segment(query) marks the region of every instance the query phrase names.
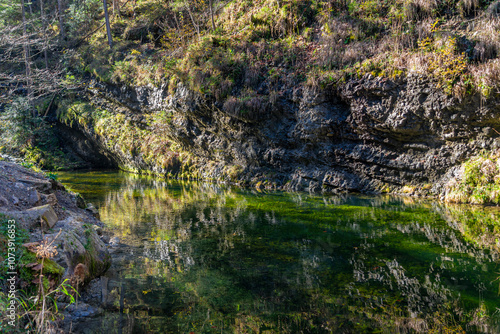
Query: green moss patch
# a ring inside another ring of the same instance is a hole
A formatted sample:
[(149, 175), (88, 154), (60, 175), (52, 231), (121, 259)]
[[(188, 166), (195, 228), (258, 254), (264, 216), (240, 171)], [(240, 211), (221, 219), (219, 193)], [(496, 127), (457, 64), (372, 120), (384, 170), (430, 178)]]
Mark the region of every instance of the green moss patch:
[(481, 155), (473, 157), (463, 164), (461, 168), (461, 176), (456, 179), (452, 179), (446, 186), (446, 190), (445, 201), (453, 203), (493, 204), (500, 205), (500, 151), (485, 152)]

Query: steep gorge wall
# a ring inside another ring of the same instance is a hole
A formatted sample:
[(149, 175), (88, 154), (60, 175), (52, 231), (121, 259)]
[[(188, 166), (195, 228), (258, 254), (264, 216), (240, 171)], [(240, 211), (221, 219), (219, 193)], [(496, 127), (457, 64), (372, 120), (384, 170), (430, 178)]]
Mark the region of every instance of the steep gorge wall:
[(478, 96), (467, 96), (461, 99), (447, 95), (425, 76), (411, 75), (404, 79), (394, 80), (372, 77), (368, 75), (358, 80), (352, 80), (336, 91), (299, 88), (279, 98), (272, 108), (263, 108), (256, 112), (247, 111), (225, 112), (222, 104), (192, 91), (180, 84), (172, 91), (165, 87), (117, 87), (94, 81), (86, 93), (87, 104), (92, 108), (72, 108), (71, 112), (59, 111), (62, 126), (83, 134), (105, 156), (122, 168), (134, 171), (250, 184), (259, 187), (317, 191), (412, 192), (424, 194), (438, 194), (443, 192), (443, 186), (465, 160), (483, 149), (491, 150), (500, 146), (496, 129), (500, 128), (500, 107), (494, 98), (484, 101)]

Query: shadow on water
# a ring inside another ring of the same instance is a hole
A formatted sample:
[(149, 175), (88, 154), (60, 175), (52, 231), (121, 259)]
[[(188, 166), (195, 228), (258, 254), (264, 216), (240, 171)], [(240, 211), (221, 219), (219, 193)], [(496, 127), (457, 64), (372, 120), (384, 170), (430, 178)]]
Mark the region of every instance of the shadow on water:
[(201, 183), (172, 182), (117, 172), (60, 173), (61, 181), (96, 205), (106, 226), (120, 238), (121, 246), (113, 249), (113, 265), (106, 278), (101, 299), (105, 313), (76, 328), (79, 333), (473, 333), (500, 333), (499, 317), (498, 246), (500, 213), (494, 209), (459, 206), (444, 206), (433, 202), (391, 197), (344, 197), (318, 196), (299, 193), (260, 193)]

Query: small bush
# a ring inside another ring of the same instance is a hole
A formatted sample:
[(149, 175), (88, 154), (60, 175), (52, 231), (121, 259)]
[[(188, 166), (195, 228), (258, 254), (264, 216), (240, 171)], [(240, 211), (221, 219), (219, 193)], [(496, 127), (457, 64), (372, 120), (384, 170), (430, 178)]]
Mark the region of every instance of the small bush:
[(257, 95), (251, 90), (245, 92), (239, 97), (230, 96), (225, 102), (223, 106), (223, 110), (227, 113), (239, 119), (246, 120), (256, 120), (266, 115), (269, 109), (269, 102), (266, 97)]
[(461, 203), (484, 204), (500, 204), (500, 151), (477, 156), (470, 159), (462, 165), (462, 172), (460, 178), (450, 180), (446, 186), (446, 195), (445, 200), (449, 202)]
[(428, 63), (427, 72), (439, 82), (439, 86), (449, 93), (456, 93), (460, 95), (463, 93), (456, 91), (461, 86), (457, 83), (465, 84), (469, 84), (468, 77), (468, 60), (465, 53), (458, 54), (457, 42), (456, 37), (449, 37), (444, 40), (435, 40), (428, 38), (419, 41), (419, 49), (424, 52)]

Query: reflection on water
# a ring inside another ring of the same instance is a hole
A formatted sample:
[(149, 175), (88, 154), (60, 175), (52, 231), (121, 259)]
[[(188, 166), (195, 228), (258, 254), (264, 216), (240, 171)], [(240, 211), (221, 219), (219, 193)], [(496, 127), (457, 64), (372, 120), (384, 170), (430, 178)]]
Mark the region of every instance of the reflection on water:
[(448, 333), (499, 332), (498, 289), (497, 212), (465, 207), (446, 207), (433, 203), (386, 197), (326, 197), (303, 194), (263, 193), (244, 191), (209, 184), (172, 182), (114, 172), (60, 173), (61, 181), (96, 205), (104, 222), (120, 239), (123, 245), (115, 250), (113, 267), (107, 275), (109, 279), (103, 305), (107, 311), (104, 315), (87, 322), (80, 332), (97, 333), (366, 333), (387, 332), (402, 333), (421, 332)]

